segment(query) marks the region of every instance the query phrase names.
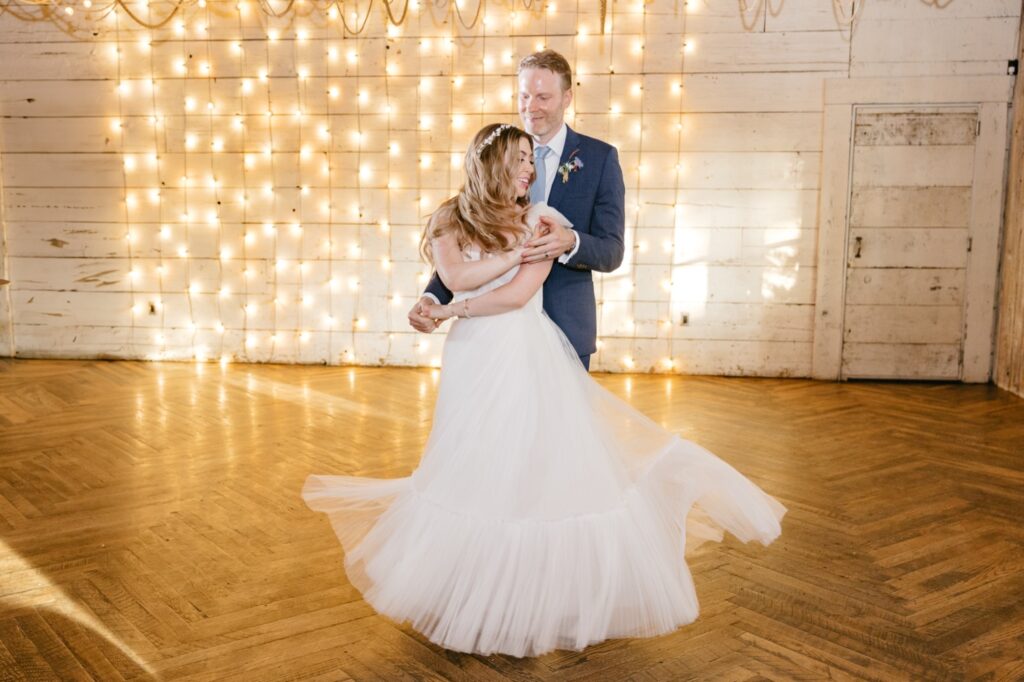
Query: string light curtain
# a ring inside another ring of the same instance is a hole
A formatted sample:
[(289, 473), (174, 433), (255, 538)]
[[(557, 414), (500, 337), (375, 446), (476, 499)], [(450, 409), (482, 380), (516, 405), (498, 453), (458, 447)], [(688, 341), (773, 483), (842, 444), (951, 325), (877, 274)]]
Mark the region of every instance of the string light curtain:
[[(116, 181), (126, 289), (132, 299), (124, 314), (130, 355), (159, 359), (437, 365), (443, 336), (413, 333), (404, 317), (430, 276), (416, 249), (426, 215), (461, 184), (461, 159), (470, 137), (484, 122), (517, 122), (514, 76), (519, 57), (549, 46), (569, 56), (577, 75), (576, 101), (568, 122), (619, 147), (627, 188), (627, 259), (621, 269), (596, 279), (602, 332), (595, 366), (606, 369), (673, 371), (672, 342), (681, 331), (677, 318), (701, 311), (700, 265), (684, 212), (685, 59), (700, 47), (685, 33), (688, 14), (701, 11), (702, 2), (606, 3), (570, 0), (470, 4), (469, 0), (341, 3), (298, 0), (8, 3), (2, 10), (20, 19), (53, 22), (63, 30), (102, 46), (109, 82), (106, 126), (122, 162)], [(743, 11), (769, 11), (760, 0)]]

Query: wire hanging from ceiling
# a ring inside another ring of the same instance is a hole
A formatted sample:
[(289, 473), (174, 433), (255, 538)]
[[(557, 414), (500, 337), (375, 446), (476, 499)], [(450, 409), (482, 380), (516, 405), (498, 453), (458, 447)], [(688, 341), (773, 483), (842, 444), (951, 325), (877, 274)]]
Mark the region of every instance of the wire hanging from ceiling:
[[(114, 28), (104, 26), (103, 22), (119, 11), (140, 27), (153, 30), (162, 28), (178, 15), (193, 7), (218, 14), (215, 3), (210, 0), (152, 0), (144, 3), (148, 15), (158, 15), (155, 19), (144, 19), (132, 6), (132, 0), (0, 0), (0, 15), (6, 13), (22, 21), (33, 22), (50, 21), (69, 35), (93, 38)], [(405, 23), (414, 0), (406, 0), (401, 12), (396, 14), (394, 6), (397, 0), (369, 0), (363, 16), (359, 17), (359, 3), (349, 0), (250, 0), (264, 16), (274, 19), (285, 19), (318, 11), (331, 20), (339, 18), (341, 26), (348, 35), (360, 35), (365, 31), (378, 1), (382, 5), (385, 24), (400, 26)], [(478, 0), (471, 20), (467, 21), (462, 8), (462, 0), (422, 0), (430, 5), (431, 12), (438, 10), (453, 18), (467, 30), (475, 29), (485, 11), (488, 0)], [(766, 19), (768, 14), (778, 16), (783, 10), (783, 2), (774, 8), (771, 0), (738, 0), (738, 11), (746, 31), (757, 30), (758, 19)], [(832, 0), (833, 13), (840, 29), (852, 31), (869, 0)], [(543, 11), (544, 0), (511, 0), (512, 10), (519, 4), (527, 12)], [(609, 0), (598, 0), (601, 34), (605, 32)], [(954, 0), (919, 0), (925, 5), (941, 10), (951, 5)], [(355, 5), (352, 24), (345, 12), (345, 5)], [(247, 0), (240, 0), (230, 5), (238, 10)], [(684, 0), (685, 5), (702, 0)], [(651, 0), (639, 0), (645, 6)]]

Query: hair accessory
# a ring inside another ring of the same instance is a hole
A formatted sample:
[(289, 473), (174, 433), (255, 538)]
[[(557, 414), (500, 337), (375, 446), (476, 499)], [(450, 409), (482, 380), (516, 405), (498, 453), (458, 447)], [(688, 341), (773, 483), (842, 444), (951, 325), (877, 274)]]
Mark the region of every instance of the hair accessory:
[(475, 151), (476, 156), (479, 158), (481, 154), (504, 130), (513, 127), (511, 124), (502, 124), (486, 137), (478, 146)]

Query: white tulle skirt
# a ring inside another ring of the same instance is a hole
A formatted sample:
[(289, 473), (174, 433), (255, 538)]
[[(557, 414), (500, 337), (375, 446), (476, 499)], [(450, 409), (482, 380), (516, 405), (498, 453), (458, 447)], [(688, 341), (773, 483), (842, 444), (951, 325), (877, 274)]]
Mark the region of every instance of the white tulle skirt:
[(327, 514), (345, 552), (345, 567), (350, 580), (378, 612), (412, 627), (440, 646), (462, 652), (531, 656), (557, 649), (579, 649), (609, 638), (655, 636), (694, 621), (700, 609), (684, 553), (703, 540), (721, 540), (726, 530), (741, 540), (770, 544), (778, 535), (786, 508), (714, 454), (667, 431), (601, 387), (588, 374), (559, 328), (542, 312), (539, 295), (526, 307), (508, 314), (455, 321), (444, 346), (440, 383), (432, 430), (418, 468), (409, 477), (393, 479), (311, 475), (301, 493), (309, 507)]

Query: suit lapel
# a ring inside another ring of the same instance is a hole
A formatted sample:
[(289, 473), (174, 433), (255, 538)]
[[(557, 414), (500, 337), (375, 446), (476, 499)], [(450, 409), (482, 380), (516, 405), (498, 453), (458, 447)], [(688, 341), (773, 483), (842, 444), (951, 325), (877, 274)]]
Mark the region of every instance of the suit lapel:
[[(556, 176), (551, 189), (548, 199), (548, 205), (560, 210), (560, 206), (564, 196), (566, 183), (563, 183), (560, 175), (556, 168)], [(567, 133), (565, 143), (558, 166), (560, 167), (565, 164), (574, 151), (578, 151), (579, 136), (572, 129), (567, 127)]]

